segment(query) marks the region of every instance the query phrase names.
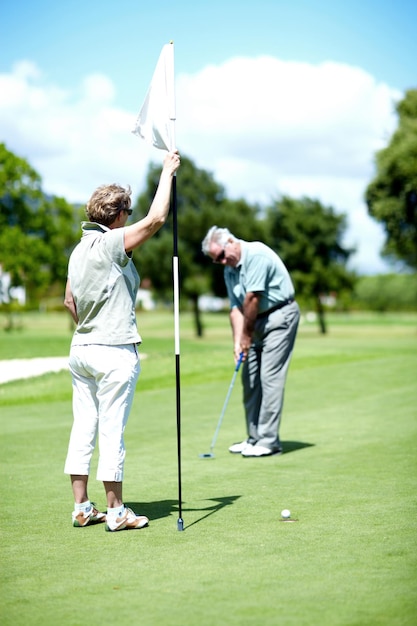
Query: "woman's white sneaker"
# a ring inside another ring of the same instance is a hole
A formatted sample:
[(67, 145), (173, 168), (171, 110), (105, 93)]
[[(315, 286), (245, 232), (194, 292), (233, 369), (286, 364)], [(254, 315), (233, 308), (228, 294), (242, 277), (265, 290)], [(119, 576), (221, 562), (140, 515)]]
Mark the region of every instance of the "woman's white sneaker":
[(74, 511), (72, 514), (72, 523), (74, 527), (84, 527), (86, 526), (104, 522), (106, 521), (106, 514), (102, 513), (96, 509), (93, 504), (88, 512), (78, 511)]
[(145, 527), (149, 524), (149, 520), (146, 516), (136, 515), (131, 508), (125, 507), (125, 508), (122, 514), (114, 519), (107, 518), (106, 526), (105, 527), (106, 531), (114, 532), (119, 530), (138, 529)]

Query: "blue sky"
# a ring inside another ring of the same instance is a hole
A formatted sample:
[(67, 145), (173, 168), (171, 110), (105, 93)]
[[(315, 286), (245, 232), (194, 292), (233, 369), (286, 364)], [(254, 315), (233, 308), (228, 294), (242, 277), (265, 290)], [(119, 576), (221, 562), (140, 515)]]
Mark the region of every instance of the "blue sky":
[(137, 97), (145, 88), (163, 44), (174, 41), (176, 73), (193, 73), (210, 64), (216, 64), (235, 56), (275, 55), (282, 59), (318, 63), (329, 60), (361, 67), (381, 81), (401, 90), (414, 87), (417, 79), (417, 3), (412, 0), (384, 2), (376, 0), (300, 0), (240, 1), (230, 0), (201, 2), (175, 1), (141, 2), (137, 0), (81, 0), (54, 2), (47, 0), (16, 0), (3, 4), (0, 11), (0, 70), (7, 71), (16, 60), (26, 58), (34, 60), (52, 81), (74, 88), (85, 73), (102, 72), (111, 75), (117, 87), (117, 101), (126, 106), (135, 106)]
[(0, 7), (0, 139), (13, 151), (28, 159), (41, 175), (47, 190), (73, 201), (85, 201), (96, 185), (115, 177), (119, 183), (129, 182), (140, 193), (147, 162), (160, 158), (130, 136), (128, 127), (140, 108), (163, 44), (175, 41), (175, 68), (177, 83), (177, 147), (215, 175), (231, 194), (262, 202), (280, 193), (314, 196), (350, 216), (348, 243), (359, 247), (355, 269), (368, 273), (387, 269), (378, 256), (383, 239), (382, 229), (367, 216), (362, 194), (371, 177), (375, 150), (384, 146), (395, 127), (394, 106), (408, 88), (417, 88), (417, 3), (405, 0), (390, 4), (373, 1), (239, 1), (182, 2), (84, 1), (61, 2), (16, 0)]

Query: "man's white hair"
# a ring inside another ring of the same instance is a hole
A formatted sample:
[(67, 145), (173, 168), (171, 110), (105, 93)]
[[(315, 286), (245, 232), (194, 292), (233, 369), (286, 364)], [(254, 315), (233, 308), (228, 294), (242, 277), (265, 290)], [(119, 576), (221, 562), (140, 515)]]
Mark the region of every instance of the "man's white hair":
[(210, 228), (205, 237), (202, 243), (202, 250), (205, 255), (208, 255), (209, 253), (210, 246), (212, 242), (216, 243), (223, 247), (225, 246), (228, 241), (238, 239), (226, 228), (221, 228), (215, 225)]

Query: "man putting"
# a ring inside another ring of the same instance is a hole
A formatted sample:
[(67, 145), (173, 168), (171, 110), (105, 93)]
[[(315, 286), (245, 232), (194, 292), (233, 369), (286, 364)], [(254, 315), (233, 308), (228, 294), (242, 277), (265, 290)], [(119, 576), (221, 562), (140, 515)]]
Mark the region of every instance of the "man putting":
[(230, 319), (233, 338), (235, 364), (242, 352), (244, 361), (242, 370), (243, 398), (246, 417), (247, 438), (243, 441), (232, 445), (229, 449), (230, 453), (240, 454), (244, 457), (264, 457), (283, 453), (279, 434), (284, 398), (285, 383), (297, 332), (300, 314), (299, 307), (294, 298), (294, 289), (289, 273), (281, 259), (271, 248), (260, 242), (249, 242), (238, 239), (227, 229), (213, 226), (208, 232), (202, 243), (202, 251), (215, 262), (224, 265), (224, 277), (230, 304)]

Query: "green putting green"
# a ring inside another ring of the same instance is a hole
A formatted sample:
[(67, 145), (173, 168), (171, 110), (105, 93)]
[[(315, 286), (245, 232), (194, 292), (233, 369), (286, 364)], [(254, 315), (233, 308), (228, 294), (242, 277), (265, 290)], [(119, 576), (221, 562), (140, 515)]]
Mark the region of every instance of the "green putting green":
[[(0, 457), (2, 476), (0, 621), (4, 626), (97, 625), (109, 620), (151, 626), (167, 625), (335, 626), (410, 625), (416, 623), (417, 547), (416, 456), (417, 424), (417, 315), (329, 315), (329, 333), (322, 337), (315, 325), (302, 323), (289, 373), (281, 437), (285, 448), (282, 456), (250, 460), (228, 453), (227, 446), (245, 436), (238, 376), (217, 440), (214, 460), (198, 456), (208, 450), (234, 369), (227, 315), (204, 315), (205, 337), (195, 339), (191, 315), (181, 315), (181, 368), (182, 480), (184, 532), (177, 532), (178, 500), (175, 371), (172, 315), (166, 313), (138, 314), (146, 354), (126, 435), (127, 454), (124, 487), (125, 502), (151, 519), (147, 529), (109, 534), (102, 525), (80, 528), (71, 527), (72, 496), (68, 477), (62, 473), (71, 424), (71, 380), (66, 372), (0, 385)], [(21, 331), (1, 335), (0, 357), (63, 356), (68, 352), (71, 335), (67, 315), (23, 315)], [(90, 483), (90, 496), (100, 509), (105, 507), (104, 489), (95, 479), (96, 453)], [(288, 508), (297, 523), (282, 523), (281, 511)]]

